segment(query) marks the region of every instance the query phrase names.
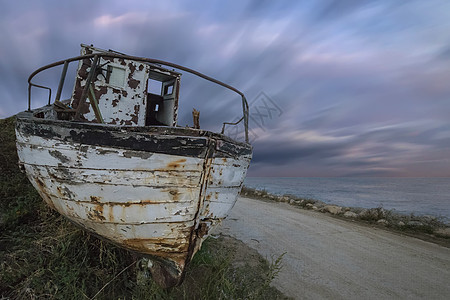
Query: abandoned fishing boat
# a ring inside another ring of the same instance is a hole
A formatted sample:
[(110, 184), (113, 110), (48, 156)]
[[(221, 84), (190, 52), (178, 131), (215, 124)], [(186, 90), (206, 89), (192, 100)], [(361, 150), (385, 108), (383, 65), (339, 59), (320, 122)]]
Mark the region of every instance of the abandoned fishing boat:
[[(210, 232), (230, 211), (242, 186), (253, 151), (248, 141), (248, 104), (243, 94), (235, 88), (193, 70), (172, 63), (146, 58), (130, 56), (110, 50), (106, 51), (86, 45), (81, 45), (81, 55), (45, 66), (32, 73), (28, 80), (28, 110), (17, 115), (16, 135), (19, 160), (29, 179), (47, 204), (84, 229), (120, 246), (142, 254), (151, 259), (150, 270), (154, 279), (165, 288), (182, 283), (186, 266)], [(243, 116), (237, 123), (224, 123), (221, 133), (176, 125), (181, 75), (178, 70), (192, 73), (238, 93), (242, 97)], [(51, 88), (31, 82), (36, 74), (58, 66), (63, 66), (55, 98), (51, 99)], [(61, 95), (70, 62), (78, 63), (70, 100), (61, 101)], [(31, 110), (31, 88), (47, 89), (49, 95), (47, 106)], [(225, 125), (238, 125), (245, 127), (245, 142), (239, 142), (224, 135)], [(156, 93), (151, 84), (158, 87)]]

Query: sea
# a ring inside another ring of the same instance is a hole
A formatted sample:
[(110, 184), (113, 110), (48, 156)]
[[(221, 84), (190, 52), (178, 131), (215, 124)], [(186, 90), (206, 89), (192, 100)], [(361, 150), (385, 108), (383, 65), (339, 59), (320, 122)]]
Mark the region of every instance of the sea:
[(340, 206), (369, 208), (382, 207), (403, 214), (412, 214), (420, 216), (426, 215), (440, 217), (443, 222), (450, 223), (450, 178), (351, 178), (347, 177), (337, 178), (315, 178), (293, 177), (246, 177), (244, 186), (261, 190), (265, 189), (267, 192), (278, 195), (290, 194), (299, 197), (313, 199)]

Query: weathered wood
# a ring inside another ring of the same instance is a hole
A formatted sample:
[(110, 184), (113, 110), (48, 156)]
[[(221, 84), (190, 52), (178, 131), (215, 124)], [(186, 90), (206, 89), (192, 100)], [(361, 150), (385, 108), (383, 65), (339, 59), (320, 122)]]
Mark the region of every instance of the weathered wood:
[(196, 129), (200, 129), (200, 122), (199, 120), (200, 116), (200, 112), (198, 111), (194, 108), (192, 112), (193, 118), (193, 128)]

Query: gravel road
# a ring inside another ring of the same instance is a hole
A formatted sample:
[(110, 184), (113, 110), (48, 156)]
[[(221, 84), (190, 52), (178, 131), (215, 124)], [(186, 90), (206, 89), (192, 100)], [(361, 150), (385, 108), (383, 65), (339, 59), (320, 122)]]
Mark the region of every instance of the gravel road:
[(284, 203), (271, 203), (245, 198), (239, 198), (231, 213), (218, 231), (241, 240), (267, 258), (276, 257), (286, 252), (283, 258), (283, 268), (274, 282), (275, 286), (288, 296), (298, 299), (450, 299), (450, 249), (428, 242), (379, 229), (356, 224), (352, 222), (338, 219), (316, 212), (299, 209)]

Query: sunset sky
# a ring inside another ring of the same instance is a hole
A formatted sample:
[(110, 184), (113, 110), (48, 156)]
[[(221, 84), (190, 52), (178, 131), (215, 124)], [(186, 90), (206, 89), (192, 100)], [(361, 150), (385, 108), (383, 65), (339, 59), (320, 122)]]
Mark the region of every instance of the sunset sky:
[[(0, 0), (0, 119), (26, 109), (27, 95), (27, 78), (36, 68), (54, 61), (79, 55), (80, 43), (92, 44), (103, 49), (112, 49), (132, 55), (162, 59), (192, 68), (230, 84), (244, 92), (250, 103), (252, 116), (250, 125), (255, 155), (248, 176), (297, 176), (314, 177), (337, 176), (450, 176), (450, 0), (389, 1), (385, 0), (231, 1), (11, 1)], [(232, 93), (189, 75), (182, 75), (179, 125), (192, 124), (191, 109), (199, 109), (201, 127), (217, 130), (223, 121), (231, 121), (240, 117), (240, 98)], [(46, 103), (45, 97), (36, 97), (33, 103), (34, 108)]]

